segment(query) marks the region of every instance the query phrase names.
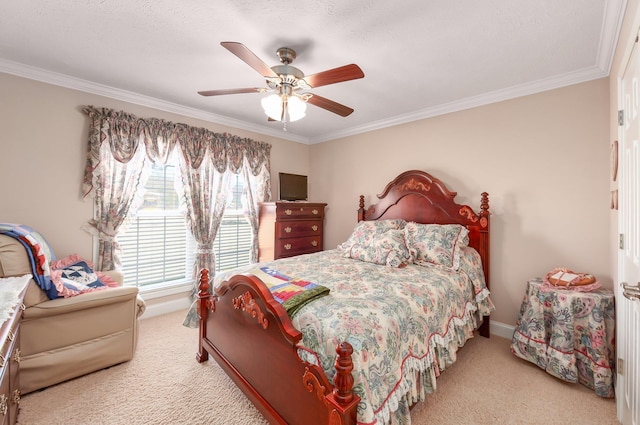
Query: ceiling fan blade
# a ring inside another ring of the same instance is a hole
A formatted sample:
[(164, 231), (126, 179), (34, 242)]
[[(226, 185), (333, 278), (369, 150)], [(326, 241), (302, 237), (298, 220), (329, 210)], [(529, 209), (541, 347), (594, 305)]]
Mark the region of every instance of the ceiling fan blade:
[(362, 78), (364, 77), (364, 73), (358, 65), (355, 64), (351, 64), (307, 76), (302, 79), (310, 86), (316, 88), (317, 87), (336, 83), (346, 81)]
[(277, 78), (278, 76), (272, 69), (245, 46), (243, 44), (236, 42), (221, 42), (220, 44), (261, 74), (262, 76), (267, 77)]
[(351, 108), (328, 99), (314, 94), (307, 101), (307, 102), (324, 109), (339, 115), (345, 117), (351, 114), (355, 110)]
[(222, 89), (218, 90), (198, 91), (198, 94), (205, 96), (210, 96), (225, 95), (232, 94), (249, 93), (262, 92), (266, 90), (263, 88), (240, 88), (238, 89)]

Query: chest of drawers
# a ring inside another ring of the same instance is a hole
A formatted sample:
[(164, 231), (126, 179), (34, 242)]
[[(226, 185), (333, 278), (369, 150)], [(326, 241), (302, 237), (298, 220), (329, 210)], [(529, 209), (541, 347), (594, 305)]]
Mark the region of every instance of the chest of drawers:
[(268, 261), (281, 258), (316, 252), (323, 250), (323, 228), (325, 203), (291, 202), (268, 202), (260, 204), (259, 221), (259, 261)]
[(0, 326), (0, 425), (12, 425), (16, 423), (19, 410), (19, 406), (21, 395), (19, 384), (20, 340), (20, 324), (24, 307), (23, 301), (25, 290), (23, 290), (20, 295), (18, 304), (12, 310), (9, 318), (4, 321)]

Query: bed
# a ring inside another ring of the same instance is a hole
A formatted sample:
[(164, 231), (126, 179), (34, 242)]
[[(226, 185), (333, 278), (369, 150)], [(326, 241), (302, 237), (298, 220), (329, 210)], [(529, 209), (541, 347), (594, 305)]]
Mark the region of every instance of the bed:
[[(442, 181), (423, 171), (413, 170), (402, 173), (388, 183), (375, 204), (365, 208), (364, 196), (360, 196), (356, 227), (349, 239), (335, 249), (253, 265), (216, 277), (211, 289), (208, 270), (201, 272), (197, 305), (200, 321), (197, 360), (202, 363), (212, 356), (271, 424), (327, 424), (336, 425), (410, 423), (409, 408), (435, 389), (437, 376), (455, 361), (457, 350), (476, 332), (489, 338), (489, 315), (493, 308), (489, 295), (489, 205), (487, 193), (482, 193), (479, 211), (455, 202), (456, 193), (449, 190)], [(326, 290), (317, 298), (298, 306), (294, 315), (288, 313), (280, 293), (274, 290), (273, 276), (291, 281), (302, 281)], [(403, 234), (404, 248), (396, 247), (399, 234)], [(433, 242), (438, 238), (445, 237), (434, 250)], [(431, 239), (423, 239), (425, 231)]]

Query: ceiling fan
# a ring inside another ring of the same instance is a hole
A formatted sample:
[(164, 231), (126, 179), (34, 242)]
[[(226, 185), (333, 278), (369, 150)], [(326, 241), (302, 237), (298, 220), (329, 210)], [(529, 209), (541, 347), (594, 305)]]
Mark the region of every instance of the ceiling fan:
[(274, 93), (262, 99), (262, 106), (270, 121), (278, 121), (283, 122), (285, 131), (287, 122), (295, 121), (305, 116), (306, 102), (344, 117), (350, 115), (354, 110), (349, 107), (312, 93), (302, 91), (327, 85), (361, 78), (365, 75), (358, 65), (351, 64), (306, 76), (301, 70), (291, 65), (297, 54), (293, 49), (286, 47), (281, 47), (276, 52), (282, 64), (270, 67), (245, 46), (237, 42), (221, 42), (220, 44), (254, 69), (266, 79), (267, 88), (258, 87), (199, 91), (201, 96), (213, 96), (246, 93)]

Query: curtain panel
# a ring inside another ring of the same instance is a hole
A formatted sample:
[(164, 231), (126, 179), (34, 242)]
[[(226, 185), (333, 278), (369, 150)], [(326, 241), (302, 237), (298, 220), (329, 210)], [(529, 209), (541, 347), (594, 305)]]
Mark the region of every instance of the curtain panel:
[[(111, 109), (86, 106), (83, 111), (90, 119), (87, 159), (82, 186), (83, 197), (94, 196), (96, 217), (88, 222), (85, 228), (98, 237), (99, 245), (97, 267), (101, 270), (120, 269), (119, 248), (116, 238), (119, 231), (132, 219), (143, 202), (144, 188), (152, 164), (166, 164), (174, 150), (179, 151), (180, 177), (177, 187), (189, 229), (198, 243), (194, 275), (194, 286), (198, 283), (197, 272), (204, 267), (214, 270), (215, 262), (213, 243), (227, 200), (229, 174), (243, 173), (247, 187), (248, 215), (255, 236), (258, 230), (258, 203), (270, 200), (270, 144), (225, 133), (216, 133), (210, 130), (154, 118), (140, 118), (128, 113)], [(258, 256), (255, 245), (251, 254), (252, 261)]]

